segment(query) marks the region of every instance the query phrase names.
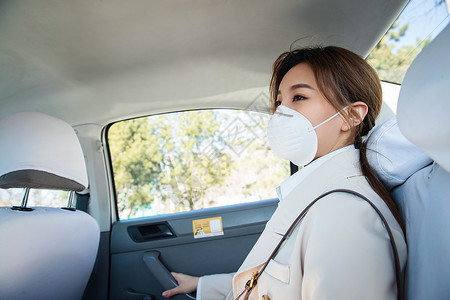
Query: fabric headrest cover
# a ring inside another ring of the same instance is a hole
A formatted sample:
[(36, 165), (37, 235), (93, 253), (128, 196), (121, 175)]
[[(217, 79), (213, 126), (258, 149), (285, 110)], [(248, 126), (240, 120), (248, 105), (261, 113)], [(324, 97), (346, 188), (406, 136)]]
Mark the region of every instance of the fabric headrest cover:
[(450, 26), (448, 26), (428, 45), (423, 50), (412, 63), (404, 79), (400, 93), (397, 111), (398, 122), (401, 131), (406, 137), (426, 153), (442, 167), (450, 173), (450, 58)]
[(423, 151), (406, 139), (401, 133), (398, 127), (396, 118), (394, 117), (376, 128), (371, 134), (367, 143), (367, 158), (371, 167), (387, 187), (391, 189), (403, 183), (414, 173), (431, 163), (433, 161)]
[(41, 113), (31, 112), (23, 112), (12, 115), (0, 120), (0, 139), (1, 143), (0, 152), (0, 188), (21, 188), (25, 187), (34, 188), (68, 190), (80, 191), (86, 188), (88, 184), (87, 173), (83, 153), (79, 141), (73, 128), (63, 121)]

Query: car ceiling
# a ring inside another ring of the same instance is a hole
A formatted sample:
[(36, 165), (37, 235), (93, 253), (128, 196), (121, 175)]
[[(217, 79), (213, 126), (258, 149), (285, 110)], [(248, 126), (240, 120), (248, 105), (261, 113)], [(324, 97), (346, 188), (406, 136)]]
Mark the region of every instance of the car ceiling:
[(318, 39), (304, 39), (300, 43), (315, 43), (339, 45), (366, 56), (402, 10), (407, 1), (378, 0), (351, 0), (345, 1), (327, 0), (275, 1), (253, 0), (129, 0), (13, 0), (0, 2), (0, 101), (1, 105), (0, 118), (18, 111), (40, 111), (60, 118), (74, 125), (89, 123), (105, 124), (114, 120), (149, 113), (203, 107), (244, 107), (248, 104), (241, 97), (268, 85), (272, 63), (280, 53), (286, 51), (294, 40), (305, 35), (313, 35)]

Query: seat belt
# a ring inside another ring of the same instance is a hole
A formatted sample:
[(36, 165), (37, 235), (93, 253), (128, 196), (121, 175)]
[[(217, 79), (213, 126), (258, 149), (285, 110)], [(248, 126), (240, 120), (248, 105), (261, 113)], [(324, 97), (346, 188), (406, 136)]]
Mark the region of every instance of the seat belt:
[(76, 209), (85, 212), (87, 212), (88, 205), (90, 197), (90, 194), (88, 193), (83, 194), (77, 193), (76, 194)]

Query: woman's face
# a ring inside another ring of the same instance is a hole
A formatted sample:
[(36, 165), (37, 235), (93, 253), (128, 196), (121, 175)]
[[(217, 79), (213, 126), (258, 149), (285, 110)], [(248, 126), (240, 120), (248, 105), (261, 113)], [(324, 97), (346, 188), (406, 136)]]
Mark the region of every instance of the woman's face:
[[(300, 113), (304, 116), (315, 126), (319, 124), (333, 115), (338, 111), (329, 103), (319, 90), (312, 70), (308, 64), (304, 63), (300, 63), (289, 70), (283, 78), (280, 84), (278, 94), (277, 103), (288, 107)], [(318, 149), (315, 159), (338, 149), (348, 145), (349, 131), (342, 131), (344, 121), (342, 117), (337, 116), (316, 129), (316, 133), (318, 138)]]

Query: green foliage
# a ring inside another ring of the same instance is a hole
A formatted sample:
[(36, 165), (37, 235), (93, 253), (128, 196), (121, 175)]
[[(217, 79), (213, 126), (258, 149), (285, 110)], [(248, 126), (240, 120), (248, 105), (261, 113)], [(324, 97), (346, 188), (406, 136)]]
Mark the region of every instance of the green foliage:
[(394, 23), (386, 34), (377, 45), (367, 58), (367, 61), (377, 70), (379, 77), (383, 80), (397, 83), (401, 83), (409, 66), (415, 58), (420, 52), (430, 41), (429, 39), (421, 42), (419, 40), (415, 46), (404, 46), (395, 53), (393, 50), (394, 46), (394, 42), (398, 42), (405, 34), (408, 28), (409, 24), (399, 27), (398, 23)]
[(114, 124), (109, 131), (109, 140), (119, 207), (119, 211), (128, 213), (128, 217), (134, 216), (139, 209), (151, 209), (153, 201), (158, 201), (164, 205), (172, 207), (171, 211), (193, 210), (194, 205), (211, 186), (222, 183), (225, 177), (229, 174), (232, 163), (229, 154), (221, 153), (215, 144), (224, 142), (214, 136), (220, 126), (212, 111), (193, 111), (181, 113), (170, 114), (130, 120)]
[(133, 215), (137, 209), (149, 207), (154, 196), (150, 192), (157, 180), (162, 168), (161, 160), (163, 156), (160, 147), (166, 143), (164, 138), (167, 133), (164, 128), (152, 127), (147, 118), (141, 118), (118, 123), (114, 124), (109, 131), (109, 140), (114, 172), (116, 188), (119, 199), (127, 198), (127, 201), (118, 201), (120, 211), (129, 210), (129, 215)]
[(172, 149), (166, 148), (166, 157), (170, 157), (166, 165), (166, 171), (160, 182), (170, 189), (173, 194), (163, 200), (171, 198), (175, 200), (176, 206), (182, 210), (192, 210), (200, 198), (204, 195), (205, 191), (214, 185), (221, 184), (229, 173), (232, 163), (229, 154), (221, 153), (214, 143), (223, 143), (223, 140), (216, 138), (216, 133), (219, 128), (219, 123), (212, 111), (193, 111), (180, 114), (177, 119), (178, 120), (177, 129), (173, 140), (176, 141), (176, 147)]

